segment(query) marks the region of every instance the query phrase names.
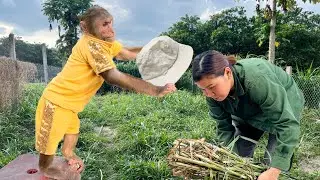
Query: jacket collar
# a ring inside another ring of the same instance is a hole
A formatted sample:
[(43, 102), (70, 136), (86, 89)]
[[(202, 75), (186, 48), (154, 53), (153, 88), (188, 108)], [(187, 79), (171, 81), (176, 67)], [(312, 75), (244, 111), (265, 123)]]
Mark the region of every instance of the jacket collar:
[(234, 87), (233, 94), (230, 94), (228, 95), (235, 98), (241, 96), (245, 94), (245, 92), (242, 86), (239, 78), (235, 68), (231, 67), (233, 75), (234, 81)]

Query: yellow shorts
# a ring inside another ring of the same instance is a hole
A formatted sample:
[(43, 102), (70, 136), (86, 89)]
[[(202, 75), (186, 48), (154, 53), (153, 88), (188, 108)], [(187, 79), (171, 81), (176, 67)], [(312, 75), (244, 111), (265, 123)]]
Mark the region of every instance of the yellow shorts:
[(62, 140), (65, 134), (78, 134), (80, 126), (80, 121), (77, 114), (70, 110), (65, 109), (53, 104), (49, 101), (42, 97), (41, 97), (38, 103), (38, 106), (36, 112), (35, 124), (36, 132), (35, 134), (36, 138), (35, 146), (37, 151), (38, 151), (42, 154), (49, 155), (53, 155), (55, 154), (60, 141)]

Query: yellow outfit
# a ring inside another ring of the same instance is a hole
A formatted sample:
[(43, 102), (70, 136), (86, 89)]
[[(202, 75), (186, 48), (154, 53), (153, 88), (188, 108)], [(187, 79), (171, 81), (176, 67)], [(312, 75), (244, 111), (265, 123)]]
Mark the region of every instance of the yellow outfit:
[(77, 113), (82, 111), (85, 106), (96, 93), (105, 80), (98, 74), (116, 67), (112, 59), (121, 51), (122, 45), (117, 41), (112, 42), (112, 43), (101, 40), (89, 35), (83, 35), (72, 49), (72, 53), (63, 69), (48, 85), (45, 89), (41, 98), (39, 101), (36, 114), (36, 148), (41, 154), (51, 155), (55, 154), (58, 144), (62, 139), (65, 134), (75, 134), (79, 133), (80, 124)]

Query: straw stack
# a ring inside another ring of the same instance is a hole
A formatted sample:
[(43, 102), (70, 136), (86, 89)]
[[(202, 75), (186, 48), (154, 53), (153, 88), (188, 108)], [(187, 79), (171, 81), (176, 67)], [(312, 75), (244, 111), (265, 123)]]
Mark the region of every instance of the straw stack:
[(257, 179), (260, 173), (264, 171), (266, 168), (262, 166), (256, 165), (251, 162), (247, 159), (243, 158), (232, 152), (226, 148), (213, 145), (208, 143), (203, 139), (198, 140), (194, 139), (179, 139), (174, 142), (174, 147), (170, 151), (167, 158), (169, 166), (172, 168), (173, 174), (175, 176), (181, 176), (187, 179), (223, 179), (227, 180), (246, 179), (252, 180)]

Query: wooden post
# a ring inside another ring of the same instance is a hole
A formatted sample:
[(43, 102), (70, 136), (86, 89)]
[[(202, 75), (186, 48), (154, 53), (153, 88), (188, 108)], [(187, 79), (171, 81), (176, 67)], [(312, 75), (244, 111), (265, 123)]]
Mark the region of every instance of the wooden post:
[(10, 80), (13, 84), (11, 88), (12, 88), (11, 104), (11, 108), (13, 109), (17, 109), (18, 107), (20, 92), (20, 84), (19, 71), (19, 67), (18, 62), (16, 57), (15, 44), (15, 37), (13, 33), (11, 33), (9, 34), (10, 52), (9, 51), (10, 58), (14, 61), (15, 69), (10, 73), (14, 73), (13, 79), (10, 79)]
[(15, 39), (14, 34), (10, 33), (9, 35), (10, 49), (10, 58), (14, 60), (16, 60), (16, 56), (15, 45)]
[(47, 58), (46, 45), (44, 44), (42, 44), (42, 50), (43, 62), (44, 74), (44, 78), (46, 85), (48, 82), (48, 71)]
[(286, 66), (286, 72), (290, 75), (292, 75), (292, 66)]

